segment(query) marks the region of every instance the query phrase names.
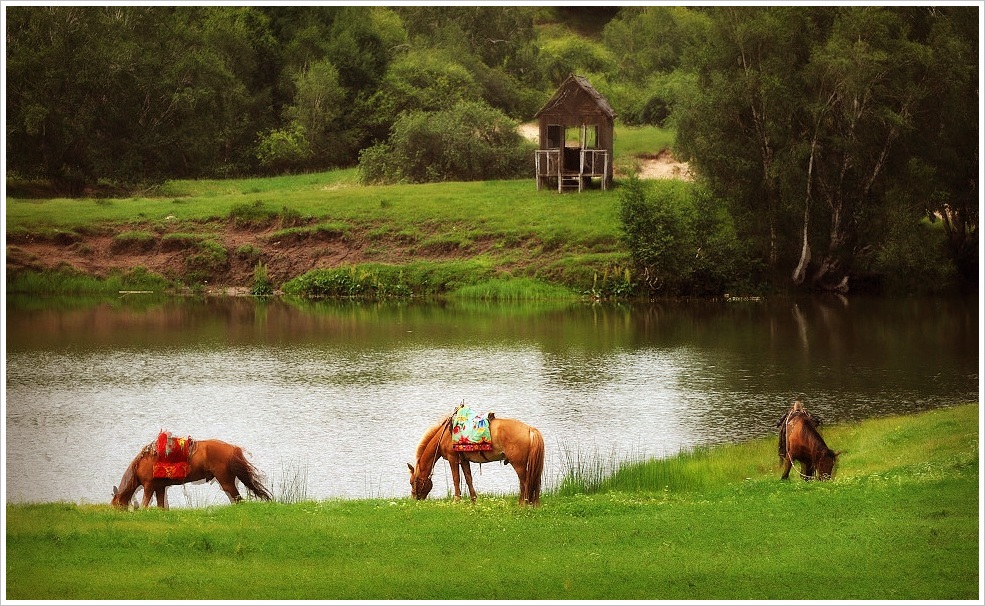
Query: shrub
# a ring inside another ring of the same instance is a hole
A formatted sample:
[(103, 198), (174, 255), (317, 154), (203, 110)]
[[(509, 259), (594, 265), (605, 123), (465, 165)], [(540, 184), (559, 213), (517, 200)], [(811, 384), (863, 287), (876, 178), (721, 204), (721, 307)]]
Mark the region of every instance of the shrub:
[(514, 178), (528, 174), (534, 145), (526, 142), (516, 131), (516, 123), (501, 112), (480, 101), (460, 101), (449, 109), (431, 112), (419, 111), (403, 113), (392, 127), (389, 141), (365, 149), (361, 152), (359, 164), (363, 181), (367, 183), (418, 183), (444, 181), (469, 181)]
[(256, 264), (254, 272), (254, 282), (250, 293), (256, 296), (268, 296), (273, 294), (273, 285), (268, 276), (266, 265), (261, 262)]
[(739, 276), (745, 273), (744, 255), (727, 210), (698, 185), (681, 182), (646, 183), (632, 176), (620, 190), (620, 212), (624, 237), (637, 269), (638, 276), (652, 294), (671, 295), (720, 295), (739, 281)]

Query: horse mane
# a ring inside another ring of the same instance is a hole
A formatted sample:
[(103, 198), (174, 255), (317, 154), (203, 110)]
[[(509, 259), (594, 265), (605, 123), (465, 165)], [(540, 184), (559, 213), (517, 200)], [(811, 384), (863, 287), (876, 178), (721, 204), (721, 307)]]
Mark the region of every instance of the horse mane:
[(151, 443), (141, 449), (126, 469), (120, 483), (118, 489), (119, 493), (131, 495), (135, 492), (139, 485), (136, 469), (140, 461), (146, 456), (153, 452), (154, 444)]
[(435, 435), (445, 427), (450, 422), (451, 418), (450, 415), (426, 431), (421, 440), (416, 450), (416, 460), (419, 461), (429, 445), (435, 437)]

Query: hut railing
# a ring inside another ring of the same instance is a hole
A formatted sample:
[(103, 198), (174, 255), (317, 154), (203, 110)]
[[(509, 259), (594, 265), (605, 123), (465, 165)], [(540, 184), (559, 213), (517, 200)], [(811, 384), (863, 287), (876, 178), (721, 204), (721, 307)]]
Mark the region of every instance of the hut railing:
[(545, 179), (556, 178), (559, 192), (566, 186), (573, 187), (577, 181), (578, 190), (582, 191), (585, 177), (602, 177), (602, 190), (606, 189), (606, 183), (609, 170), (609, 155), (606, 149), (579, 149), (577, 171), (572, 167), (565, 169), (562, 155), (563, 149), (535, 150), (535, 171), (538, 191)]
[(548, 150), (535, 150), (535, 168), (537, 183), (537, 189), (539, 190), (544, 179), (552, 177), (557, 177), (560, 185), (562, 174), (561, 149), (550, 149)]
[[(598, 176), (602, 177), (602, 189), (605, 190), (606, 186), (606, 179), (608, 172), (608, 166), (609, 158), (608, 151), (604, 149), (582, 149), (580, 161), (580, 176), (596, 177)], [(578, 190), (581, 191), (581, 186)]]

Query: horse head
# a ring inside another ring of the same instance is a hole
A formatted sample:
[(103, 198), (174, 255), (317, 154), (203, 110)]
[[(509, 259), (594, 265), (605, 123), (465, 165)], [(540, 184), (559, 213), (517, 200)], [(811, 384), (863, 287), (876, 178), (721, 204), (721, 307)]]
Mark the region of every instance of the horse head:
[(829, 449), (826, 449), (817, 462), (816, 468), (817, 472), (817, 476), (819, 480), (827, 480), (833, 478), (834, 469), (841, 451), (836, 452)]
[(407, 463), (410, 473), (410, 480), (412, 495), (415, 500), (425, 500), (433, 487), (433, 483), (430, 475), (425, 475), (419, 465), (417, 470), (413, 465)]
[(124, 509), (128, 508), (130, 499), (125, 498), (123, 492), (120, 491), (117, 486), (114, 486), (111, 501), (111, 505), (120, 509)]

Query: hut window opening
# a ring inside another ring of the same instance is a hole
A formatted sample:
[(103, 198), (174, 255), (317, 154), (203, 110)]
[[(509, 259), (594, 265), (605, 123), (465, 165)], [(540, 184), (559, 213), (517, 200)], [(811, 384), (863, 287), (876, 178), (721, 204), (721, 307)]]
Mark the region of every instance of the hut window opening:
[(547, 130), (547, 149), (559, 149), (562, 145), (562, 126), (557, 124), (549, 124)]
[(568, 127), (565, 131), (565, 147), (577, 149), (594, 149), (598, 147), (598, 125), (586, 125), (584, 124), (580, 126)]

